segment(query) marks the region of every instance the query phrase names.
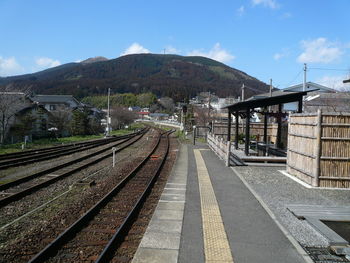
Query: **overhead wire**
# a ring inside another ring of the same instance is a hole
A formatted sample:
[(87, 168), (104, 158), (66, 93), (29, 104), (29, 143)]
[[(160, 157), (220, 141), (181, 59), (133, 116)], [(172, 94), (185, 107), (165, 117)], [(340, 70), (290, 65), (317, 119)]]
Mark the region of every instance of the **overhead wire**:
[(287, 82), (289, 83), (284, 86), (289, 87), (291, 83), (293, 83), (300, 75), (303, 71), (304, 70), (300, 70), (296, 76), (289, 82)]
[(337, 71), (350, 71), (350, 69), (342, 69), (328, 68), (307, 68), (309, 69), (318, 70), (322, 70)]

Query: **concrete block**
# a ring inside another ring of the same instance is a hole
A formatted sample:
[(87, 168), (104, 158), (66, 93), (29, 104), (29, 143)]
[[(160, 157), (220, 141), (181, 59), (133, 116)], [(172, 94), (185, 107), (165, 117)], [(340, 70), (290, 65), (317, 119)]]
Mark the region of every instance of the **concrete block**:
[(165, 263), (163, 262), (172, 263), (176, 263), (177, 261), (178, 255), (178, 251), (176, 250), (159, 249), (139, 248), (136, 253), (132, 261), (132, 263)]

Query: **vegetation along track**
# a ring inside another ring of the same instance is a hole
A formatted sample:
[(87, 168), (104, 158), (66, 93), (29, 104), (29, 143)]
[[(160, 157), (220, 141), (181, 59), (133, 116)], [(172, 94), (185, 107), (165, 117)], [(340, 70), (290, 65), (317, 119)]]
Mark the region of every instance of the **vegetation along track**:
[[(113, 155), (110, 151), (111, 145), (98, 151), (56, 166), (13, 181), (2, 185), (0, 185), (0, 196), (3, 196), (0, 200), (0, 208), (24, 197), (55, 182), (75, 173), (87, 167), (97, 163)], [(126, 148), (137, 141), (143, 136), (145, 131), (141, 133), (137, 133), (113, 145), (113, 147), (120, 146), (115, 150), (118, 152)]]
[(138, 214), (142, 206), (158, 177), (169, 152), (169, 135), (171, 131), (160, 135), (156, 144), (143, 160), (108, 193), (95, 205), (91, 208), (80, 218), (35, 256), (29, 262), (84, 262), (94, 260), (97, 262), (106, 262), (112, 257), (115, 250), (124, 239), (128, 231)]
[(0, 170), (6, 169), (12, 167), (16, 167), (21, 165), (25, 165), (37, 162), (51, 159), (66, 155), (69, 155), (78, 152), (80, 152), (107, 144), (124, 139), (126, 139), (138, 133), (133, 134), (115, 137), (84, 142), (66, 145), (52, 147), (35, 150), (33, 150), (17, 153), (13, 153), (4, 155), (0, 155)]

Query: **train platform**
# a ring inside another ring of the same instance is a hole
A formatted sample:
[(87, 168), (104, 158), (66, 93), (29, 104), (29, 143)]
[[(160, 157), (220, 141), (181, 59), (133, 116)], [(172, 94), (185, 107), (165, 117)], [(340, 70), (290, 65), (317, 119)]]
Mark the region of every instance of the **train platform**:
[(210, 150), (206, 144), (188, 145), (183, 144), (180, 148), (178, 158), (161, 197), (160, 201), (132, 262), (134, 263), (147, 262), (219, 262), (252, 263), (256, 262), (283, 263), (313, 262), (306, 253), (275, 218), (273, 214), (239, 175), (231, 167), (225, 167), (224, 163)]

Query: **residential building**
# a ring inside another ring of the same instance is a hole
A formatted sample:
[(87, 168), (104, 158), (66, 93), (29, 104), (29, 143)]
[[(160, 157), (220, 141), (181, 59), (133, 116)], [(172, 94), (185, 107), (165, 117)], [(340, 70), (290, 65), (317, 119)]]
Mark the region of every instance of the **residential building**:
[[(336, 93), (337, 91), (333, 89), (327, 87), (313, 82), (306, 82), (305, 89), (305, 91), (315, 91), (319, 93)], [(303, 83), (295, 85), (294, 85), (284, 89), (281, 89), (282, 91), (287, 92), (298, 92), (303, 91)]]
[(28, 140), (35, 138), (40, 138), (48, 135), (47, 127), (48, 128), (49, 113), (46, 109), (33, 102), (25, 93), (19, 92), (1, 92), (0, 95), (1, 114), (3, 117), (0, 121), (0, 137), (2, 143), (13, 143), (21, 141), (24, 141), (24, 137)]
[(70, 110), (74, 109), (83, 105), (76, 99), (71, 95), (36, 95), (31, 97), (31, 100), (38, 103), (38, 104), (42, 105), (49, 111)]

